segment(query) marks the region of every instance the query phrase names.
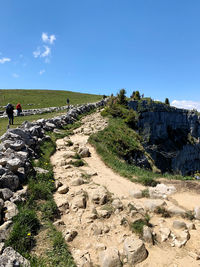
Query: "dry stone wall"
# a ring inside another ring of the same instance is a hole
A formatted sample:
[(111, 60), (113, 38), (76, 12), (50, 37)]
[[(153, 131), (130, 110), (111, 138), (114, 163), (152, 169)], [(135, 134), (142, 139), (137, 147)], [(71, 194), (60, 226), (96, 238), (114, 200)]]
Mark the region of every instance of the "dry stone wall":
[[(12, 217), (18, 213), (17, 205), (16, 204), (26, 199), (27, 193), (26, 189), (23, 189), (22, 184), (32, 172), (33, 175), (35, 171), (32, 166), (30, 159), (38, 157), (39, 148), (41, 144), (49, 138), (45, 133), (45, 131), (51, 131), (56, 128), (60, 128), (64, 125), (73, 123), (79, 115), (90, 111), (93, 109), (104, 106), (107, 100), (102, 100), (98, 102), (86, 104), (71, 108), (66, 114), (49, 119), (42, 119), (32, 122), (25, 121), (19, 128), (6, 130), (8, 131), (0, 137), (1, 142), (0, 145), (0, 242), (3, 248), (3, 242), (7, 239), (12, 223)], [(7, 264), (6, 253), (2, 250), (0, 253), (0, 266), (11, 266)]]

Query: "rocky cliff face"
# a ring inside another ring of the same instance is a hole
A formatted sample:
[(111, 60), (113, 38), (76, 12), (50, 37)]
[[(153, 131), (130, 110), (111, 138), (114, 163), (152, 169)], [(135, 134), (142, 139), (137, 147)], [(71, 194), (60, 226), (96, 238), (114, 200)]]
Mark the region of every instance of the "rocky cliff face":
[(193, 174), (195, 172), (200, 170), (200, 117), (194, 111), (190, 111), (167, 106), (163, 104), (144, 100), (144, 101), (129, 101), (129, 107), (139, 112), (138, 129), (139, 133), (143, 136), (144, 141), (143, 145), (146, 151), (150, 154), (154, 161), (156, 166), (163, 172), (169, 172), (180, 173), (183, 175)]

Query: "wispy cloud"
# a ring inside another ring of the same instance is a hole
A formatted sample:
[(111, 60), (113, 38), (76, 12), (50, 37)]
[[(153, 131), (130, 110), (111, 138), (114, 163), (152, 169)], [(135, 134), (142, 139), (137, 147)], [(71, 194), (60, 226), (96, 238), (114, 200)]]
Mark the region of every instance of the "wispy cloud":
[(15, 78), (19, 78), (19, 75), (15, 73), (14, 73), (11, 75)]
[(51, 53), (51, 49), (47, 46), (43, 46), (45, 50), (44, 52), (40, 54), (40, 57), (46, 57), (50, 55)]
[(195, 109), (199, 111), (200, 111), (200, 102), (185, 100), (173, 100), (171, 103), (171, 105), (176, 107), (179, 108), (189, 109), (190, 110)]
[(41, 38), (43, 43), (49, 44), (47, 45), (42, 45), (42, 47), (40, 46), (39, 45), (35, 51), (33, 51), (33, 56), (36, 58), (44, 58), (45, 63), (49, 63), (50, 61), (51, 51), (51, 47), (49, 46), (53, 45), (53, 44), (56, 39), (55, 35), (54, 34), (50, 35), (47, 35), (49, 34), (43, 32)]
[(47, 33), (42, 33), (42, 37), (41, 37), (43, 42), (51, 44), (53, 44), (56, 39), (55, 35), (49, 35), (49, 37)]
[(33, 56), (36, 58), (40, 56), (41, 52), (40, 47), (36, 47), (38, 48), (33, 52)]
[(6, 62), (10, 62), (12, 60), (9, 58), (4, 57), (0, 59), (0, 63), (3, 64)]
[(45, 71), (44, 69), (43, 69), (44, 70), (40, 70), (39, 74), (41, 75), (46, 72)]

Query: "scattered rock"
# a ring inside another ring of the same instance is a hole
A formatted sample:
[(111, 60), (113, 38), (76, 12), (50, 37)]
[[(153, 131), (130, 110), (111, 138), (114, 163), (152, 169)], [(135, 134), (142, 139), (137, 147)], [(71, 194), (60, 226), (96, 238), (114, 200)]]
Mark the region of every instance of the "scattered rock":
[(186, 226), (185, 222), (179, 221), (175, 220), (177, 221), (173, 221), (173, 228), (178, 229), (185, 229), (186, 227)]
[(45, 174), (49, 173), (49, 171), (39, 167), (34, 167), (34, 170), (39, 174)]
[(194, 212), (195, 219), (200, 220), (200, 207), (195, 207)]
[(69, 191), (69, 187), (66, 185), (62, 185), (62, 186), (57, 189), (59, 190), (57, 190), (59, 194), (65, 194)]
[(127, 237), (124, 242), (124, 252), (127, 257), (128, 263), (134, 265), (137, 263), (141, 262), (147, 258), (148, 254), (144, 244), (143, 241), (134, 237)]
[(80, 147), (78, 151), (78, 153), (82, 158), (89, 157), (90, 157), (90, 153), (91, 154), (88, 147)]
[(145, 209), (153, 212), (156, 208), (161, 207), (165, 205), (166, 205), (165, 201), (157, 199), (153, 200), (147, 200), (144, 204)]
[(78, 186), (84, 184), (84, 180), (83, 179), (79, 177), (80, 178), (76, 178), (72, 180), (71, 185), (74, 186)]
[(122, 265), (121, 260), (120, 262), (120, 257), (118, 249), (113, 247), (114, 248), (108, 248), (105, 250), (100, 252), (99, 256), (100, 260), (100, 266), (103, 267), (121, 267)]
[(131, 190), (129, 194), (130, 194), (130, 196), (134, 198), (139, 199), (143, 197), (142, 195), (142, 191), (140, 190)]
[(145, 225), (143, 227), (143, 240), (148, 243), (153, 244), (153, 239), (152, 232), (150, 228), (151, 227), (149, 227)]
[(167, 196), (172, 194), (176, 192), (176, 188), (173, 186), (168, 186), (164, 184), (160, 183), (162, 184), (157, 184), (156, 187), (149, 187), (149, 194), (150, 198), (155, 199), (164, 199), (162, 198), (166, 199)]
[(162, 227), (161, 229), (160, 227), (159, 233), (160, 231), (161, 238), (161, 242), (162, 242), (166, 241), (169, 237), (171, 233), (171, 230), (170, 229), (166, 227)]
[(64, 235), (64, 237), (67, 243), (68, 242), (74, 241), (72, 240), (77, 236), (78, 232), (74, 229), (69, 229), (71, 230), (67, 230)]

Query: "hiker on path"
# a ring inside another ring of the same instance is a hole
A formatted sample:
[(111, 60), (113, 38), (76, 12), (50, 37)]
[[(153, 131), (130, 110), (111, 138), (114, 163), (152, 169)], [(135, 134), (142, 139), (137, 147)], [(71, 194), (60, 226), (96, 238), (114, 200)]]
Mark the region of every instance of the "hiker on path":
[(13, 126), (13, 116), (14, 108), (12, 104), (8, 103), (6, 107), (6, 112), (8, 116), (9, 120), (9, 125), (11, 125), (12, 124)]
[(21, 116), (20, 115), (22, 111), (22, 108), (20, 103), (18, 103), (16, 107), (17, 112), (17, 116)]

